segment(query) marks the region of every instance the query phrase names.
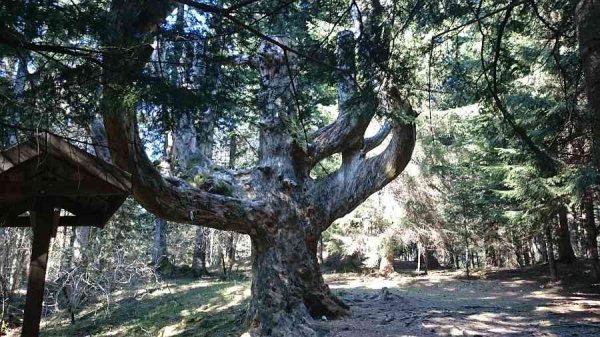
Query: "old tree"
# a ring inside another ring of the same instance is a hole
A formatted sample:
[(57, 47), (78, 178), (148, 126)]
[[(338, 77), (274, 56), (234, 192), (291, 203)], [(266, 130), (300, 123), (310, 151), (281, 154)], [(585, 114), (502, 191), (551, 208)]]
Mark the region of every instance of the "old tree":
[[(251, 336), (315, 336), (310, 316), (338, 317), (348, 314), (348, 307), (332, 294), (323, 280), (316, 257), (317, 243), (321, 234), (336, 219), (346, 214), (401, 173), (409, 161), (415, 144), (415, 129), (412, 109), (392, 80), (384, 80), (389, 53), (390, 33), (383, 30), (383, 7), (375, 0), (362, 10), (363, 31), (358, 41), (348, 30), (338, 34), (336, 54), (337, 87), (339, 115), (331, 124), (309, 134), (302, 127), (302, 113), (295, 102), (295, 80), (293, 71), (298, 55), (293, 48), (293, 42), (283, 37), (264, 37), (255, 55), (239, 57), (234, 61), (258, 69), (261, 87), (257, 100), (260, 111), (259, 164), (254, 170), (219, 172), (219, 176), (231, 187), (227, 193), (212, 193), (177, 179), (162, 177), (147, 157), (138, 131), (135, 102), (131, 102), (129, 88), (139, 75), (151, 54), (151, 32), (161, 23), (172, 8), (171, 2), (155, 1), (115, 1), (111, 9), (109, 37), (103, 59), (105, 69), (129, 69), (125, 72), (107, 72), (103, 80), (102, 114), (113, 161), (133, 174), (133, 196), (149, 211), (169, 221), (195, 224), (247, 234), (251, 237), (253, 252), (252, 296), (248, 316)], [(320, 179), (311, 178), (310, 172), (322, 160), (334, 154), (342, 154), (341, 168)], [(365, 131), (378, 111), (385, 111), (389, 121), (375, 136), (365, 139)], [(229, 11), (193, 2), (181, 1), (200, 10), (219, 13), (234, 20)], [(392, 138), (380, 154), (369, 156), (368, 152), (387, 139)]]

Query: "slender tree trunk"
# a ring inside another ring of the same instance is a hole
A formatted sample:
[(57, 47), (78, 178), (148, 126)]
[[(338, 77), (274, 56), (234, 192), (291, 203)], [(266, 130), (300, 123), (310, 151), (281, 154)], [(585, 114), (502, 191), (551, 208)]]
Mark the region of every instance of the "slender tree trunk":
[(522, 252), (522, 248), (519, 242), (515, 242), (514, 246), (515, 248), (515, 256), (520, 269), (524, 267), (524, 261)]
[(529, 250), (527, 246), (524, 246), (522, 252), (523, 252), (523, 256), (524, 264), (525, 266), (529, 266), (531, 263), (530, 259)]
[(416, 256), (417, 262), (417, 267), (416, 271), (418, 274), (421, 270), (421, 245), (419, 244), (417, 244), (417, 258)]
[(207, 267), (207, 249), (208, 229), (204, 227), (198, 227), (196, 230), (194, 251), (192, 265), (192, 271), (194, 276), (197, 277), (204, 276), (209, 274)]
[[(23, 102), (24, 98), (23, 95), (25, 91), (27, 78), (29, 74), (27, 68), (27, 61), (29, 57), (24, 55), (16, 59), (16, 68), (14, 80), (14, 96), (17, 104), (13, 107), (9, 106), (8, 113), (8, 121), (14, 125), (19, 125), (20, 106)], [(9, 132), (5, 141), (10, 146), (15, 145), (18, 141), (18, 130), (14, 129)]]
[(155, 219), (154, 234), (154, 239), (152, 255), (152, 263), (155, 267), (160, 268), (164, 263), (169, 261), (168, 255), (167, 244), (167, 221), (160, 218)]
[(550, 277), (555, 280), (558, 279), (557, 267), (554, 255), (554, 247), (552, 235), (552, 229), (550, 223), (545, 224), (544, 234), (546, 243), (548, 259), (549, 273)]
[(226, 266), (225, 274), (230, 275), (236, 262), (236, 247), (238, 240), (240, 234), (232, 232), (227, 234), (227, 242), (225, 252), (225, 258)]
[(423, 260), (424, 274), (427, 275), (429, 270), (429, 259), (428, 250), (426, 246), (425, 247), (423, 256)]
[(464, 237), (465, 251), (465, 258), (466, 276), (469, 277), (470, 275), (470, 252), (469, 243), (466, 220), (463, 220)]
[(571, 238), (568, 221), (568, 214), (566, 206), (561, 206), (558, 213), (559, 221), (559, 225), (557, 229), (557, 233), (558, 255), (558, 261), (560, 262), (569, 264), (574, 262), (576, 259), (572, 245)]
[(544, 235), (545, 234), (541, 233), (535, 236), (535, 244), (538, 251), (541, 257), (541, 261), (544, 262), (548, 262), (548, 252), (546, 244), (546, 240), (544, 239)]
[(73, 263), (78, 263), (82, 261), (85, 257), (85, 252), (89, 243), (90, 231), (91, 227), (87, 226), (82, 226), (80, 227), (76, 227), (74, 232), (73, 253)]
[(592, 270), (592, 274), (593, 278), (598, 279), (600, 278), (600, 264), (598, 250), (598, 243), (597, 239), (598, 235), (598, 229), (595, 221), (594, 206), (593, 198), (589, 196), (584, 199), (585, 217), (585, 221), (584, 223), (586, 235), (586, 243), (588, 254), (591, 264)]

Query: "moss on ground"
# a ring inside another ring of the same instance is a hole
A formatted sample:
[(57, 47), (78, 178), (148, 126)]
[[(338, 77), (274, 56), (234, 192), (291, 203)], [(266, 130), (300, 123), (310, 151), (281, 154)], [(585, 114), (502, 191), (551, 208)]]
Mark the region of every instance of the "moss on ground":
[(46, 321), (42, 329), (42, 335), (51, 337), (66, 336), (136, 336), (217, 336), (221, 337), (239, 336), (242, 328), (243, 315), (249, 296), (249, 282), (231, 281), (225, 282), (187, 279), (166, 283), (152, 289), (138, 289), (115, 295), (116, 299), (114, 303), (87, 307), (77, 313), (75, 324), (71, 325), (66, 315), (56, 315)]

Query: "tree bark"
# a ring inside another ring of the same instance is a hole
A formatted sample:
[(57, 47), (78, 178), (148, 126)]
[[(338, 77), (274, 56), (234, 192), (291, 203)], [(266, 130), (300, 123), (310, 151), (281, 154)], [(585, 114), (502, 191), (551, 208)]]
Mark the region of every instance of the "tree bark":
[(155, 222), (154, 231), (154, 238), (152, 256), (152, 263), (155, 268), (161, 268), (165, 263), (169, 263), (168, 251), (167, 244), (167, 221), (158, 217)]
[[(324, 283), (317, 260), (317, 243), (321, 234), (336, 219), (346, 214), (399, 175), (409, 162), (415, 145), (414, 110), (394, 82), (377, 80), (377, 65), (367, 66), (375, 60), (383, 65), (382, 53), (391, 41), (384, 39), (381, 4), (365, 18), (377, 22), (368, 24), (370, 37), (361, 38), (361, 42), (377, 47), (376, 54), (361, 56), (368, 76), (359, 76), (385, 86), (369, 84), (363, 87), (359, 95), (347, 94), (357, 88), (348, 74), (354, 47), (353, 35), (343, 31), (339, 36), (340, 81), (338, 99), (341, 103), (338, 118), (323, 131), (307, 137), (296, 98), (298, 85), (291, 75), (296, 72), (296, 55), (281, 47), (293, 45), (287, 38), (271, 37), (260, 45), (255, 63), (260, 73), (261, 90), (258, 99), (260, 111), (259, 165), (245, 174), (223, 170), (232, 184), (232, 192), (226, 195), (202, 186), (193, 186), (172, 177), (162, 177), (146, 156), (138, 130), (135, 107), (128, 96), (131, 84), (149, 58), (148, 47), (151, 32), (169, 12), (169, 3), (161, 1), (115, 1), (111, 45), (103, 57), (107, 69), (127, 69), (127, 72), (107, 72), (104, 79), (103, 114), (114, 164), (132, 173), (132, 193), (141, 205), (151, 212), (170, 221), (190, 223), (249, 234), (253, 244), (253, 266), (252, 297), (248, 313), (249, 335), (265, 337), (316, 336), (310, 315), (332, 318), (348, 314), (348, 307), (335, 297)], [(381, 154), (366, 157), (364, 131), (378, 109), (382, 109), (391, 116), (391, 140)], [(311, 179), (310, 170), (328, 153), (342, 153), (342, 167), (322, 179)], [(190, 6), (204, 7), (199, 3), (189, 2)], [(344, 104), (356, 100), (362, 104)], [(353, 87), (349, 92), (345, 83)]]
[(558, 279), (558, 275), (556, 262), (554, 254), (554, 247), (552, 235), (552, 229), (549, 223), (544, 226), (544, 234), (546, 243), (548, 259), (549, 274), (551, 278), (555, 280)]
[(252, 298), (248, 312), (248, 318), (250, 326), (249, 336), (276, 336), (313, 337), (317, 336), (310, 321), (310, 316), (319, 317), (335, 318), (349, 314), (349, 307), (333, 295), (323, 280), (316, 256), (317, 243), (315, 238), (308, 237), (300, 224), (283, 220), (287, 223), (285, 231), (279, 231), (269, 236), (269, 240), (252, 238), (253, 275), (251, 288)]
[(90, 235), (90, 231), (91, 227), (87, 226), (81, 226), (75, 228), (74, 232), (73, 253), (73, 258), (72, 263), (77, 263), (83, 260), (85, 256), (84, 255), (89, 242)]
[[(427, 251), (428, 250), (426, 246), (425, 245), (424, 254), (422, 255), (424, 274), (428, 274), (429, 268), (429, 261), (428, 256), (429, 258)], [(423, 251), (423, 249), (420, 250)]]
[(596, 169), (600, 169), (600, 41), (598, 37), (600, 34), (600, 22), (598, 19), (600, 16), (600, 1), (596, 0), (572, 0), (575, 9), (574, 14), (579, 45), (579, 50), (584, 72), (585, 82), (585, 89), (587, 96), (588, 103), (592, 112), (592, 122), (590, 123), (592, 131), (592, 159)]
[(548, 262), (548, 252), (546, 244), (546, 240), (544, 239), (544, 235), (545, 234), (541, 233), (537, 235), (536, 235), (534, 241), (535, 239), (535, 244), (538, 251), (541, 257), (542, 262)]
[(421, 272), (421, 264), (422, 258), (421, 249), (421, 245), (419, 244), (417, 244), (417, 254), (416, 258), (417, 262), (416, 272), (419, 273)]
[(559, 262), (568, 264), (573, 263), (576, 259), (574, 251), (572, 246), (570, 233), (568, 221), (568, 215), (566, 206), (564, 205), (559, 208), (558, 215), (559, 220), (557, 229), (558, 259)]
[(199, 277), (204, 276), (209, 274), (207, 267), (207, 250), (208, 228), (200, 226), (196, 230), (194, 245), (194, 251), (192, 263), (192, 270), (194, 277)]
[[(596, 0), (573, 0), (575, 11), (575, 19), (581, 60), (583, 65), (585, 81), (585, 89), (587, 96), (588, 103), (592, 112), (592, 121), (591, 125), (592, 133), (592, 160), (597, 170), (600, 170), (600, 42), (598, 38), (600, 31), (600, 1)], [(592, 261), (592, 267), (595, 278), (600, 278), (600, 266), (598, 262), (597, 231), (597, 227), (591, 225), (595, 222), (593, 214), (593, 202), (591, 200), (584, 205), (586, 209), (586, 235), (588, 243), (588, 253)]]
[(597, 239), (598, 235), (598, 229), (595, 222), (594, 205), (593, 200), (591, 195), (589, 195), (584, 199), (585, 217), (585, 221), (584, 223), (586, 235), (586, 244), (589, 258), (591, 263), (592, 271), (592, 277), (595, 279), (600, 279), (600, 263), (598, 251), (598, 243)]
[[(8, 117), (8, 121), (13, 125), (19, 125), (20, 106), (23, 102), (23, 95), (25, 91), (27, 78), (29, 75), (27, 68), (27, 61), (29, 57), (24, 54), (17, 58), (16, 63), (16, 69), (14, 79), (14, 97), (17, 104), (14, 107), (7, 109)], [(18, 140), (18, 129), (14, 129), (7, 133), (5, 141), (7, 146), (11, 146), (17, 144)]]
[(426, 258), (427, 264), (427, 266), (428, 270), (432, 270), (439, 269), (441, 266), (439, 262), (434, 253), (436, 251), (433, 249), (427, 249), (426, 252), (427, 260)]

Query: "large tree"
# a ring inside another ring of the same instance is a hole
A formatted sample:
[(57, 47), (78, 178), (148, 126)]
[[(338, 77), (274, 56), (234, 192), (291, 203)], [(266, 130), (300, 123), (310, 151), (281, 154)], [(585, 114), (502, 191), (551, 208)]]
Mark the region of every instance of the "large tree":
[[(345, 30), (338, 35), (337, 59), (339, 115), (331, 124), (309, 134), (302, 128), (302, 112), (298, 108), (296, 97), (295, 61), (298, 57), (289, 38), (264, 36), (256, 55), (244, 58), (244, 62), (259, 69), (261, 89), (257, 99), (260, 111), (259, 164), (255, 169), (238, 172), (214, 172), (225, 179), (231, 188), (217, 194), (173, 178), (165, 179), (153, 166), (147, 156), (138, 131), (136, 106), (131, 89), (149, 58), (151, 52), (152, 32), (171, 10), (171, 3), (162, 1), (113, 1), (103, 61), (104, 69), (127, 69), (127, 71), (107, 71), (103, 79), (102, 111), (112, 157), (115, 164), (132, 173), (133, 185), (132, 192), (137, 201), (154, 214), (170, 221), (197, 224), (251, 235), (253, 249), (252, 299), (249, 310), (250, 336), (317, 336), (311, 325), (310, 315), (337, 317), (348, 313), (348, 307), (332, 294), (323, 280), (316, 257), (318, 240), (321, 234), (336, 219), (346, 214), (401, 173), (410, 159), (415, 143), (414, 112), (394, 82), (382, 80), (389, 56), (390, 33), (384, 31), (383, 8), (376, 0), (362, 10), (364, 30), (357, 44), (352, 33)], [(322, 160), (340, 152), (344, 161), (339, 169), (321, 179), (311, 179), (310, 170)], [(385, 127), (373, 138), (365, 139), (365, 130), (379, 109), (388, 112), (391, 127)], [(184, 1), (194, 7), (228, 16), (229, 10)], [(368, 156), (368, 152), (381, 143), (389, 134), (390, 142), (380, 154)]]
[[(592, 153), (591, 157), (596, 170), (600, 170), (600, 42), (597, 37), (600, 33), (600, 2), (595, 0), (572, 0), (575, 22), (577, 29), (580, 56), (584, 71), (585, 81), (585, 88), (588, 103), (592, 116)], [(593, 191), (589, 191), (585, 197), (584, 206), (586, 209), (586, 221), (584, 222), (588, 243), (588, 253), (592, 263), (594, 277), (600, 278), (600, 262), (598, 252), (598, 230), (595, 223), (593, 208), (594, 208)], [(600, 175), (596, 172), (596, 179), (595, 184), (597, 186)]]

